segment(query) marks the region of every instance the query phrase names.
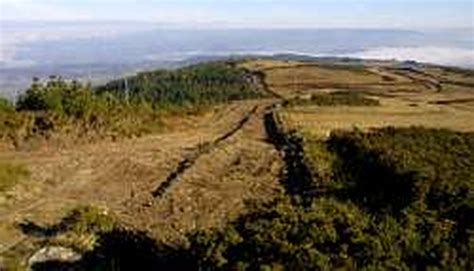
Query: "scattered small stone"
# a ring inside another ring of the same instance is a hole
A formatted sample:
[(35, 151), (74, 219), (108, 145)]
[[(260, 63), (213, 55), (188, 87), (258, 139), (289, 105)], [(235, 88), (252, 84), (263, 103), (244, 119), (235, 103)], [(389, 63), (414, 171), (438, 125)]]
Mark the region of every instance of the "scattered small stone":
[(147, 201), (141, 205), (144, 207), (149, 208), (153, 206), (153, 202), (151, 201)]

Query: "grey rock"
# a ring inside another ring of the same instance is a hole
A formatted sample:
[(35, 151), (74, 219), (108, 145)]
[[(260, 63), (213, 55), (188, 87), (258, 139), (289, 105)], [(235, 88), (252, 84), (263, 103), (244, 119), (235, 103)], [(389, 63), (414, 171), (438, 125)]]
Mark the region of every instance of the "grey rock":
[(77, 261), (81, 259), (81, 255), (75, 251), (73, 249), (59, 246), (47, 246), (49, 247), (44, 247), (40, 249), (31, 256), (28, 261), (28, 265), (31, 266), (38, 263), (42, 263), (50, 261), (68, 262), (72, 262)]

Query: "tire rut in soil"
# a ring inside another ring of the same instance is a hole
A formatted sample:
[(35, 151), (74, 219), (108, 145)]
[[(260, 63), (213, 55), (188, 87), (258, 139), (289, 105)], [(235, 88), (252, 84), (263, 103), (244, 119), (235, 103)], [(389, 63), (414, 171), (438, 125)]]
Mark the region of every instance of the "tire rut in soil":
[(258, 105), (256, 105), (238, 122), (236, 126), (213, 141), (205, 143), (196, 147), (196, 151), (194, 151), (191, 155), (180, 162), (174, 171), (170, 173), (166, 179), (151, 193), (154, 199), (157, 200), (161, 199), (172, 186), (179, 180), (180, 176), (184, 174), (188, 169), (192, 167), (201, 156), (209, 153), (221, 143), (225, 141), (230, 138), (243, 128), (253, 115), (255, 115), (258, 109)]

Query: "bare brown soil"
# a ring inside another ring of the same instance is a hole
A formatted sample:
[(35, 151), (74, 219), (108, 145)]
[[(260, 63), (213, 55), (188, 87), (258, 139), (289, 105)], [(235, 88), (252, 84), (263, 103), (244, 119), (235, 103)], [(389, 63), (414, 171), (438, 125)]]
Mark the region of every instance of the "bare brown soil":
[[(40, 224), (56, 223), (69, 210), (78, 206), (89, 205), (100, 206), (113, 212), (128, 225), (147, 232), (159, 240), (170, 242), (179, 241), (188, 231), (219, 226), (245, 212), (245, 202), (250, 201), (266, 201), (274, 197), (279, 191), (278, 175), (282, 164), (277, 151), (267, 142), (263, 121), (263, 115), (270, 101), (247, 101), (218, 107), (212, 112), (190, 121), (176, 119), (177, 131), (114, 142), (100, 142), (59, 150), (53, 147), (27, 152), (13, 151), (0, 153), (0, 160), (26, 165), (32, 176), (1, 197), (0, 210), (0, 252), (30, 241), (15, 225), (20, 222), (31, 221)], [(193, 157), (193, 163), (173, 177), (172, 185), (168, 185), (159, 197), (154, 197), (153, 192), (165, 182), (184, 160)]]

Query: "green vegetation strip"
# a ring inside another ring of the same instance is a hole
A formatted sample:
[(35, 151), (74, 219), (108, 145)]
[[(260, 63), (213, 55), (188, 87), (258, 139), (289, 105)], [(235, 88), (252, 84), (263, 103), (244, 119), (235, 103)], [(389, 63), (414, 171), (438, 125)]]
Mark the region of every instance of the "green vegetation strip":
[(234, 63), (218, 62), (205, 63), (172, 71), (162, 70), (141, 73), (135, 76), (110, 82), (98, 89), (98, 93), (111, 93), (119, 97), (133, 101), (151, 103), (153, 107), (159, 107), (166, 108), (178, 105), (179, 106), (197, 104), (206, 104), (236, 100), (262, 97), (264, 93), (258, 91), (258, 86), (253, 83), (256, 79), (252, 74), (243, 69), (237, 68)]
[[(315, 163), (323, 161), (325, 166), (309, 164), (313, 171), (313, 187), (309, 188), (306, 183), (300, 183), (307, 189), (291, 196), (298, 198), (304, 197), (305, 201), (291, 200), (286, 197), (259, 208), (222, 230), (211, 232), (200, 232), (191, 236), (191, 246), (189, 251), (194, 257), (194, 264), (204, 269), (281, 270), (326, 270), (337, 269), (352, 270), (356, 269), (371, 270), (412, 270), (441, 269), (464, 270), (472, 268), (474, 202), (472, 202), (474, 157), (474, 134), (419, 128), (402, 129), (388, 128), (366, 133), (357, 131), (334, 133), (327, 142), (306, 140), (306, 150), (314, 151), (306, 161)], [(292, 182), (293, 187), (300, 184)]]
[(285, 103), (285, 106), (306, 106), (310, 105), (321, 106), (338, 106), (342, 105), (349, 106), (376, 106), (380, 105), (379, 101), (375, 99), (369, 98), (360, 93), (347, 91), (339, 91), (323, 94), (314, 94), (307, 98), (302, 98), (298, 97), (290, 100)]

